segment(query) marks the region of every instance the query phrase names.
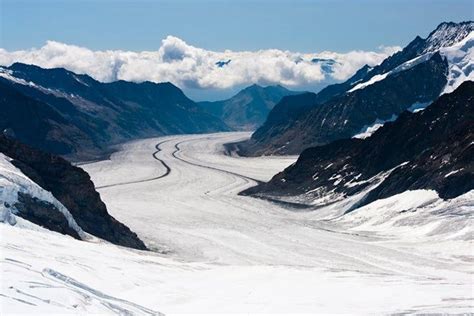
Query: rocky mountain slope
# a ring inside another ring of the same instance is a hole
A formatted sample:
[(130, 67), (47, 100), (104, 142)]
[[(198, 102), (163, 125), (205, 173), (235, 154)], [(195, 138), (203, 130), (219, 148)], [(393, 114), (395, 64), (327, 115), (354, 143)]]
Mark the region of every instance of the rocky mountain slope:
[(73, 156), (79, 159), (93, 158), (97, 153), (102, 152), (110, 145), (136, 138), (170, 134), (212, 132), (229, 130), (227, 126), (220, 119), (201, 110), (199, 106), (184, 95), (182, 91), (170, 83), (155, 84), (150, 82), (136, 83), (121, 81), (109, 83), (101, 83), (85, 75), (79, 75), (61, 68), (55, 69), (45, 69), (35, 66), (16, 63), (9, 67), (0, 67), (0, 110), (5, 114), (0, 120), (0, 130), (7, 129), (23, 142), (56, 154)]
[[(363, 67), (354, 76), (344, 83), (330, 86), (318, 93), (307, 97), (303, 102), (295, 96), (291, 96), (284, 100), (271, 111), (266, 122), (253, 134), (251, 140), (238, 145), (241, 154), (249, 156), (271, 154), (298, 154), (305, 148), (328, 143), (337, 139), (349, 138), (366, 130), (374, 125), (393, 120), (405, 110), (432, 102), (441, 94), (452, 91), (466, 80), (474, 80), (473, 62), (474, 46), (474, 22), (464, 22), (460, 23), (442, 23), (425, 39), (417, 37), (401, 51), (389, 57), (376, 67)], [(288, 114), (293, 110), (288, 105), (295, 107), (295, 113)]]
[(112, 217), (107, 211), (88, 174), (80, 168), (74, 166), (64, 159), (58, 156), (34, 149), (2, 134), (0, 134), (0, 199), (2, 203), (0, 207), (2, 221), (15, 224), (15, 215), (49, 229), (80, 239), (85, 239), (87, 233), (119, 245), (143, 250), (147, 247), (130, 229)]
[(264, 123), (270, 110), (285, 96), (297, 94), (298, 92), (291, 91), (279, 85), (275, 86), (271, 86), (263, 87), (255, 84), (242, 90), (234, 96), (226, 100), (211, 102), (200, 102), (199, 105), (207, 112), (222, 119), (228, 126), (235, 130), (253, 130)]
[(387, 123), (367, 139), (345, 139), (336, 141), (329, 144), (308, 149), (303, 152), (296, 163), (275, 176), (270, 181), (244, 191), (243, 194), (321, 206), (351, 197), (355, 197), (352, 201), (352, 208), (363, 206), (376, 200), (386, 198), (409, 190), (428, 189), (435, 190), (443, 199), (450, 199), (474, 189), (474, 82), (466, 81), (452, 93), (442, 96), (424, 110), (415, 113), (403, 112), (396, 121)]
[[(10, 86), (5, 82), (0, 80), (0, 110), (2, 114), (0, 117), (0, 130), (13, 136), (19, 140), (37, 148), (41, 148), (49, 152), (54, 152), (58, 154), (65, 154), (70, 153), (76, 148), (91, 148), (98, 147), (93, 141), (91, 137), (81, 128), (72, 123), (52, 107), (45, 103), (23, 94)], [(75, 111), (75, 114), (80, 115), (79, 111)]]

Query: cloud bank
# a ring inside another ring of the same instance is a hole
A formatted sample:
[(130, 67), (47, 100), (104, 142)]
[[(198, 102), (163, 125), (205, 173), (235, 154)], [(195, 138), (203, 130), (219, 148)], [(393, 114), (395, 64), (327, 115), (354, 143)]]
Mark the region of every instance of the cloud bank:
[(159, 51), (150, 51), (136, 52), (115, 50), (95, 51), (85, 48), (49, 40), (44, 46), (27, 50), (11, 51), (0, 49), (0, 65), (8, 66), (15, 62), (33, 64), (46, 68), (62, 67), (74, 72), (89, 75), (99, 81), (106, 82), (121, 80), (140, 82), (144, 81), (161, 82), (169, 81), (182, 88), (201, 89), (211, 88), (216, 89), (223, 89), (255, 83), (264, 85), (277, 84), (293, 87), (317, 83), (330, 79), (335, 80), (345, 80), (366, 63), (371, 66), (378, 64), (388, 56), (399, 50), (401, 47), (380, 47), (377, 52), (363, 51), (352, 51), (347, 53), (325, 52), (309, 54), (271, 49), (255, 51), (231, 51), (217, 52), (195, 47), (174, 36), (169, 36), (162, 41)]

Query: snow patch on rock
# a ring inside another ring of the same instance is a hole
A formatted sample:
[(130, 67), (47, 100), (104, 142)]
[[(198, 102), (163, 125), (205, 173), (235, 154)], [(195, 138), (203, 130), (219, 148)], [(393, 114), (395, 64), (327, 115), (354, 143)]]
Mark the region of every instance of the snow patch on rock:
[(383, 80), (390, 74), (390, 72), (382, 74), (373, 76), (371, 79), (365, 82), (357, 84), (357, 85), (348, 91), (349, 92), (353, 92), (357, 90), (362, 89), (375, 83)]
[[(439, 41), (442, 35), (434, 35), (426, 40), (432, 44), (425, 49), (423, 54), (403, 63), (387, 73), (376, 75), (364, 82), (358, 84), (348, 91), (349, 93), (366, 87), (385, 79), (388, 76), (403, 71), (407, 70), (423, 62), (427, 61), (437, 52), (447, 59), (449, 68), (447, 76), (447, 83), (441, 94), (449, 93), (453, 91), (465, 81), (470, 80), (474, 80), (474, 30), (467, 34), (459, 34), (459, 36), (451, 36), (449, 40), (443, 42)], [(444, 33), (449, 33), (453, 30), (448, 30)], [(443, 36), (449, 36), (445, 34)]]
[(359, 133), (353, 136), (352, 138), (365, 139), (369, 137), (376, 131), (383, 126), (386, 122), (390, 122), (395, 121), (397, 117), (396, 115), (392, 115), (388, 120), (383, 120), (377, 119), (372, 125), (368, 126), (364, 126)]
[(48, 202), (56, 207), (65, 217), (70, 227), (77, 232), (81, 239), (86, 239), (86, 233), (81, 229), (65, 206), (61, 203), (49, 192), (42, 188), (25, 175), (11, 163), (11, 158), (8, 157), (1, 153), (0, 154), (0, 221), (14, 226), (17, 222), (16, 216), (17, 212), (14, 205), (18, 200), (18, 194), (19, 192), (27, 194), (42, 201)]

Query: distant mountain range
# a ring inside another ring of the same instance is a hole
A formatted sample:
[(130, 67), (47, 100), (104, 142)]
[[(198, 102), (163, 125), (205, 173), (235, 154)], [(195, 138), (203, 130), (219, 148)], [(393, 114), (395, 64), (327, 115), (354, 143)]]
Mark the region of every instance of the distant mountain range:
[(0, 67), (0, 109), (3, 114), (0, 118), (0, 131), (4, 131), (25, 143), (37, 148), (74, 159), (92, 159), (107, 153), (111, 145), (138, 138), (177, 134), (217, 132), (235, 130), (254, 130), (263, 123), (273, 106), (285, 96), (298, 93), (279, 86), (262, 87), (257, 85), (249, 86), (228, 100), (196, 103), (185, 96), (183, 92), (171, 83), (135, 83), (123, 81), (108, 83), (101, 83), (86, 75), (79, 75), (61, 68), (44, 69), (37, 66), (16, 63), (9, 67)]
[(466, 81), (452, 93), (442, 96), (424, 110), (413, 113), (405, 111), (393, 122), (388, 122), (371, 136), (365, 139), (349, 138), (336, 141), (326, 145), (306, 149), (300, 156), (297, 162), (272, 178), (270, 182), (260, 184), (243, 192), (243, 194), (311, 205), (313, 207), (323, 206), (347, 199), (347, 211), (366, 205), (376, 200), (386, 198), (409, 190), (428, 189), (435, 190), (441, 198), (450, 199), (474, 189), (474, 82)]
[(349, 138), (372, 131), (387, 121), (392, 121), (405, 110), (423, 107), (430, 103), (440, 95), (453, 90), (466, 80), (474, 80), (474, 71), (472, 55), (474, 48), (474, 21), (458, 23), (442, 23), (425, 39), (417, 37), (401, 51), (389, 57), (379, 65), (372, 68), (365, 66), (346, 82), (329, 86), (317, 94), (312, 93), (285, 97), (270, 112), (266, 121), (252, 136), (250, 140), (236, 145), (240, 154), (250, 156), (276, 154), (298, 154), (306, 148), (326, 144), (339, 139)]
[(230, 129), (220, 119), (204, 111), (194, 102), (185, 96), (182, 91), (171, 83), (136, 83), (121, 81), (109, 83), (101, 83), (86, 75), (79, 75), (61, 68), (53, 69), (45, 69), (35, 66), (16, 63), (9, 67), (0, 67), (0, 110), (3, 114), (0, 118), (0, 128), (25, 143), (52, 153), (83, 159), (93, 158), (102, 153), (111, 145), (126, 141), (131, 139), (171, 134), (198, 133), (225, 131)]
[(234, 96), (226, 100), (211, 102), (202, 102), (198, 103), (203, 110), (221, 119), (228, 126), (234, 130), (254, 130), (265, 122), (268, 114), (279, 101), (285, 96), (297, 94), (299, 92), (291, 91), (279, 85), (263, 87), (255, 84), (242, 90)]

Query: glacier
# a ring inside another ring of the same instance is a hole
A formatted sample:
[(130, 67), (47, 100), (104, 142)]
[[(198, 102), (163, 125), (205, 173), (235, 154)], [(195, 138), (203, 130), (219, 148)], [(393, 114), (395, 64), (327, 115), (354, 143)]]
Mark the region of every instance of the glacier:
[(409, 191), (387, 199), (377, 201), (348, 213), (339, 212), (335, 209), (302, 209), (237, 194), (259, 181), (267, 181), (277, 172), (293, 163), (297, 157), (273, 156), (245, 158), (224, 155), (223, 144), (248, 138), (250, 133), (219, 133), (214, 134), (171, 136), (139, 140), (125, 144), (107, 160), (81, 165), (91, 176), (111, 214), (138, 234), (153, 251), (142, 251), (120, 247), (98, 239), (81, 241), (43, 229), (33, 224), (28, 227), (0, 224), (2, 277), (0, 299), (1, 313), (88, 313), (145, 315), (191, 313), (345, 313), (357, 314), (430, 313), (472, 313), (473, 268), (472, 263), (472, 191), (453, 200), (443, 201), (432, 190)]

